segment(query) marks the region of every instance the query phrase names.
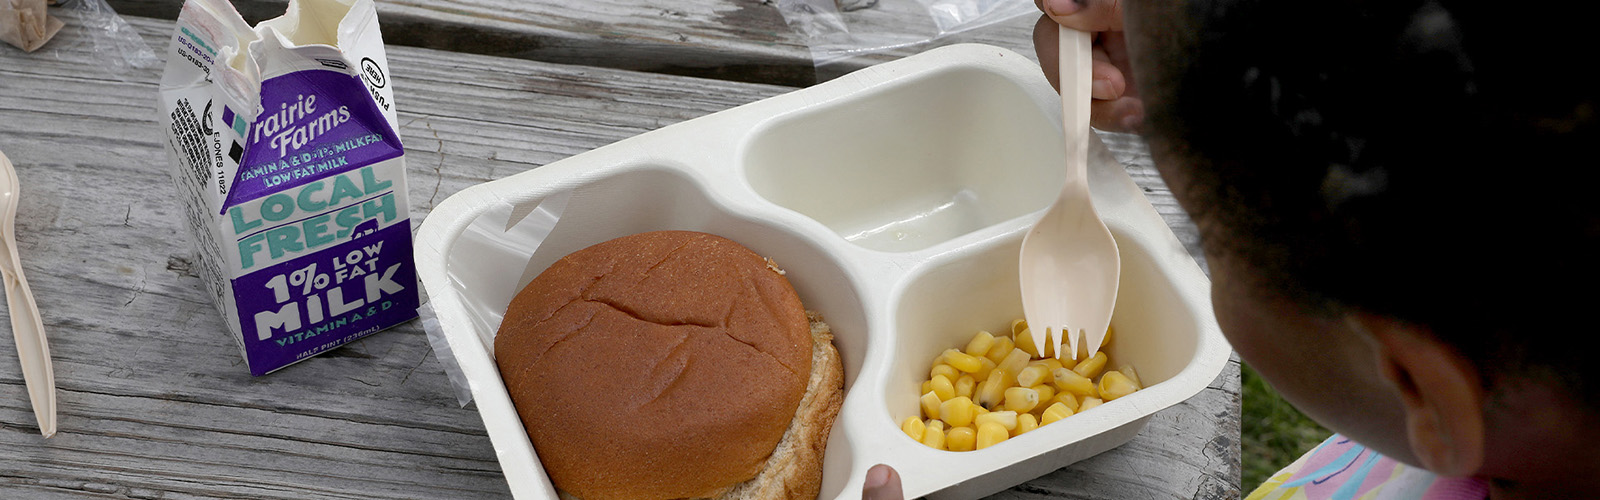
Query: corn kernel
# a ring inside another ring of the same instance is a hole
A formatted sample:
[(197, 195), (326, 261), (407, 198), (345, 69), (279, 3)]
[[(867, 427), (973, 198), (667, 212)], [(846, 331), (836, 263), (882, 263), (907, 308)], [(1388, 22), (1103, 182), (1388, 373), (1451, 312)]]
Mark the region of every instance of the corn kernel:
[(1054, 372), (1054, 384), (1059, 391), (1074, 394), (1080, 396), (1098, 395), (1097, 389), (1092, 381), (1088, 378), (1079, 374), (1074, 370), (1062, 369)]
[(1007, 431), (1013, 430), (1017, 427), (1019, 416), (1017, 412), (1011, 411), (999, 411), (988, 413), (981, 415), (974, 419), (974, 425), (981, 429), (984, 424), (990, 422), (1000, 423)]
[(1014, 332), (1013, 336), (1016, 348), (1025, 352), (1035, 358), (1041, 357), (1032, 335), (1031, 329), (1024, 328), (1023, 330)]
[(1016, 382), (1015, 376), (1021, 372), (1028, 364), (1030, 359), (1028, 353), (1016, 348), (1009, 354), (1005, 360), (998, 364), (996, 371), (1004, 371), (1009, 377), (1007, 383), (1015, 386)]
[(974, 394), (974, 390), (976, 385), (976, 380), (973, 375), (967, 374), (962, 374), (954, 383), (955, 396), (963, 396), (971, 398)]
[(1144, 385), (1139, 378), (1133, 367), (1125, 364), (1118, 368), (1118, 371), (1128, 378), (1135, 386), (1136, 390), (1144, 388)]
[(983, 367), (978, 371), (971, 374), (977, 381), (986, 380), (992, 370), (996, 368), (997, 363), (985, 357), (980, 357), (979, 360)]
[(955, 397), (955, 390), (950, 378), (948, 378), (944, 375), (935, 375), (931, 381), (932, 391), (938, 396), (941, 401), (947, 400)]
[(1087, 411), (1103, 404), (1103, 400), (1096, 397), (1085, 397), (1080, 403), (1080, 408), (1076, 411), (1079, 413)]
[(1036, 429), (1039, 426), (1037, 417), (1030, 413), (1024, 413), (1017, 416), (1017, 425), (1013, 432), (1013, 437), (1018, 436)]
[(936, 394), (930, 390), (921, 396), (920, 401), (924, 417), (932, 419), (940, 418), (940, 413), (941, 401)]
[(1015, 348), (1015, 344), (1011, 337), (997, 337), (994, 345), (984, 356), (997, 364), (1003, 361), (1010, 352)]
[(1053, 386), (1046, 384), (1035, 385), (1029, 388), (1037, 393), (1038, 393), (1038, 400), (1042, 406), (1053, 400), (1056, 393), (1055, 389)]
[(950, 451), (971, 451), (975, 449), (976, 433), (973, 427), (954, 427), (945, 432), (945, 441), (946, 449)]
[(1037, 362), (1038, 363), (1042, 363), (1046, 366), (1048, 373), (1053, 374), (1054, 370), (1065, 367), (1060, 359), (1051, 357)]
[(990, 411), (981, 405), (975, 404), (971, 407), (974, 409), (974, 419), (979, 415), (984, 415), (982, 414), (990, 413)]
[(1009, 438), (1009, 433), (1000, 423), (988, 422), (977, 427), (976, 448), (980, 450), (1004, 441)]
[(1027, 330), (1029, 327), (1025, 319), (1014, 319), (1011, 325), (1011, 331), (1012, 337), (1016, 337), (1019, 332)]
[(969, 399), (961, 397), (955, 397), (940, 404), (939, 410), (940, 418), (946, 422), (949, 426), (954, 427), (966, 426), (971, 423), (976, 414), (975, 404)]
[(916, 417), (907, 417), (902, 424), (901, 428), (903, 432), (914, 440), (919, 441), (923, 440), (925, 433), (925, 425), (922, 420)]
[(1099, 384), (1099, 391), (1100, 397), (1105, 401), (1111, 401), (1130, 394), (1138, 389), (1136, 385), (1119, 371), (1108, 371), (1102, 377)]
[(921, 383), (920, 394), (925, 394), (932, 391), (933, 389), (931, 380), (926, 380)]
[(1107, 329), (1100, 345), (1101, 349), (1108, 347), (1112, 344), (1113, 340), (1115, 337), (1115, 329), (1113, 325), (1108, 325)]
[(924, 435), (920, 441), (925, 445), (935, 449), (941, 450), (945, 449), (945, 441), (946, 439), (943, 422), (938, 420), (931, 420), (926, 423)]
[(982, 367), (978, 357), (972, 356), (955, 349), (949, 349), (945, 351), (944, 356), (947, 363), (954, 368), (963, 372), (971, 373), (979, 371)]
[(986, 331), (979, 331), (968, 343), (965, 349), (965, 353), (974, 356), (984, 356), (995, 343), (995, 337), (990, 333)]
[(1004, 391), (1011, 386), (1007, 381), (1008, 377), (1005, 371), (997, 368), (993, 370), (987, 380), (981, 384), (977, 391), (978, 397), (977, 401), (986, 407), (993, 408), (1002, 403), (1003, 403)]
[(1026, 412), (1032, 410), (1039, 402), (1038, 393), (1029, 388), (1023, 387), (1012, 387), (1005, 390), (1005, 402), (1004, 406), (1006, 410), (1018, 412)]
[(1056, 394), (1052, 401), (1057, 403), (1061, 403), (1069, 409), (1077, 412), (1080, 405), (1078, 397), (1069, 392), (1061, 392)]
[(950, 365), (945, 363), (941, 363), (933, 366), (930, 372), (930, 379), (935, 376), (944, 375), (952, 381), (959, 377), (960, 372)]
[(1041, 362), (1035, 362), (1029, 364), (1018, 373), (1017, 378), (1017, 385), (1024, 387), (1030, 387), (1044, 383), (1048, 383), (1053, 381), (1053, 377), (1047, 365)]
[(1041, 416), (1040, 423), (1041, 426), (1050, 424), (1074, 414), (1074, 411), (1070, 409), (1065, 405), (1059, 402), (1052, 405), (1045, 410)]
[(1098, 352), (1094, 356), (1080, 362), (1071, 370), (1086, 378), (1091, 379), (1097, 378), (1107, 363), (1107, 356), (1105, 352)]

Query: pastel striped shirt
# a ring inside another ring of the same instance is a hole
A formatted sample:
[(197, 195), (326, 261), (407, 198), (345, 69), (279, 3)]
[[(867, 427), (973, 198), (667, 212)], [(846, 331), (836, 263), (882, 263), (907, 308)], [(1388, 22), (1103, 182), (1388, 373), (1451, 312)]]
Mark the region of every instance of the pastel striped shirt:
[(1407, 465), (1381, 455), (1343, 436), (1335, 434), (1293, 463), (1270, 478), (1244, 500), (1482, 500), (1488, 498), (1488, 484), (1481, 479), (1471, 478), (1440, 477), (1424, 469)]

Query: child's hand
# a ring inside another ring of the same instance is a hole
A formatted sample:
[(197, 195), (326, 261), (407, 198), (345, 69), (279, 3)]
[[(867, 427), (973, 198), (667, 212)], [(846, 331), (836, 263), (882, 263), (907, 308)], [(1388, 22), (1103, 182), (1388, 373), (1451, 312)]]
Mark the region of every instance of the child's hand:
[(864, 483), (862, 500), (904, 500), (900, 478), (897, 472), (887, 465), (880, 464), (873, 466), (868, 472)]
[(1070, 28), (1095, 33), (1093, 53), (1092, 81), (1091, 125), (1102, 130), (1125, 132), (1135, 132), (1143, 121), (1144, 109), (1133, 83), (1123, 31), (1122, 0), (1035, 0), (1036, 4), (1045, 14), (1035, 26), (1034, 41), (1039, 60), (1050, 83), (1059, 90), (1058, 49), (1058, 24)]

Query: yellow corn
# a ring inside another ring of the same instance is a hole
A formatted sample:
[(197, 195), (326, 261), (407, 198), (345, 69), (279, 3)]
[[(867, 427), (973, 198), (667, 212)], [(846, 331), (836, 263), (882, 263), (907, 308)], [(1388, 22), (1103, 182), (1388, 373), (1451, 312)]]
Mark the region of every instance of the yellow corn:
[(903, 432), (914, 440), (921, 442), (925, 434), (925, 425), (922, 420), (916, 417), (907, 417), (902, 424), (901, 428)]
[(1003, 371), (1010, 377), (1007, 383), (1014, 386), (1016, 382), (1015, 376), (1018, 374), (1027, 366), (1030, 359), (1028, 353), (1018, 349), (1014, 349), (1006, 358), (1005, 360), (999, 363), (995, 370), (998, 371)]
[(986, 331), (979, 331), (968, 343), (965, 349), (965, 353), (974, 356), (984, 356), (995, 343), (995, 337), (990, 333)]
[(1040, 405), (1045, 405), (1053, 399), (1056, 393), (1056, 392), (1053, 386), (1046, 384), (1035, 385), (1029, 388), (1038, 394), (1038, 400)]
[(997, 364), (1003, 361), (1008, 354), (1015, 348), (1015, 344), (1011, 337), (997, 337), (994, 345), (984, 356)]
[(954, 383), (955, 396), (963, 396), (971, 398), (974, 394), (973, 392), (976, 385), (976, 380), (973, 375), (963, 374)]
[(919, 393), (924, 394), (932, 391), (933, 389), (931, 380), (926, 380), (921, 383), (921, 389)]
[(940, 404), (939, 410), (940, 418), (946, 422), (949, 426), (954, 427), (966, 426), (971, 423), (976, 414), (975, 404), (969, 399), (961, 397), (955, 397)]
[(1027, 330), (1029, 327), (1025, 319), (1014, 319), (1011, 325), (1011, 331), (1012, 337), (1016, 337), (1019, 332)]
[(1067, 407), (1067, 408), (1076, 412), (1080, 406), (1078, 397), (1068, 392), (1060, 392), (1051, 400), (1056, 403), (1060, 403)]
[(1113, 325), (1109, 325), (1104, 336), (1101, 343), (1101, 349), (1108, 347), (1112, 344), (1115, 337), (1115, 329)]
[(978, 398), (977, 401), (987, 407), (993, 408), (1002, 403), (1003, 403), (1004, 391), (1011, 386), (1007, 379), (1009, 378), (1004, 370), (998, 368), (992, 371), (988, 379), (980, 385), (977, 391)]
[(1071, 370), (1086, 378), (1091, 379), (1097, 378), (1100, 373), (1104, 368), (1107, 362), (1107, 357), (1106, 353), (1102, 351), (1097, 353), (1088, 359), (1081, 361)]
[(972, 407), (974, 411), (974, 417), (988, 413), (990, 413), (990, 411), (981, 405), (975, 404)]
[(986, 380), (992, 370), (997, 367), (997, 363), (985, 357), (980, 357), (979, 360), (982, 366), (979, 371), (970, 374), (977, 380)]
[(955, 349), (949, 349), (944, 352), (944, 358), (949, 365), (962, 372), (971, 373), (979, 371), (982, 367), (978, 357), (972, 356)]
[(1080, 402), (1080, 406), (1077, 412), (1084, 412), (1103, 404), (1103, 400), (1096, 397), (1086, 397)]
[(940, 412), (941, 402), (936, 393), (931, 391), (924, 393), (920, 400), (924, 418), (936, 419), (941, 417)]
[(1017, 416), (1017, 425), (1013, 432), (1013, 437), (1017, 436), (1036, 429), (1039, 425), (1036, 417), (1030, 413), (1024, 413)]
[(1054, 384), (1059, 391), (1074, 394), (1080, 396), (1089, 396), (1098, 394), (1097, 389), (1092, 381), (1088, 378), (1079, 374), (1074, 370), (1062, 369), (1054, 372)]
[(946, 439), (943, 422), (939, 420), (931, 420), (926, 423), (924, 435), (920, 441), (925, 445), (935, 449), (944, 450)]
[(1032, 357), (1041, 357), (1038, 349), (1034, 341), (1031, 329), (1025, 328), (1023, 330), (1014, 332), (1013, 337), (1017, 349), (1024, 351)]
[(998, 411), (984, 414), (975, 418), (973, 424), (981, 429), (984, 424), (990, 422), (1000, 423), (1008, 432), (1017, 428), (1019, 416), (1017, 412), (1011, 411)]
[(1018, 373), (1017, 378), (1017, 385), (1024, 387), (1030, 387), (1044, 383), (1048, 383), (1053, 381), (1053, 376), (1045, 363), (1039, 362), (1035, 362), (1029, 364)]
[(1134, 385), (1136, 389), (1142, 389), (1144, 385), (1139, 378), (1133, 367), (1125, 364), (1118, 368), (1118, 371), (1128, 378)]
[(946, 449), (950, 451), (971, 451), (975, 449), (976, 435), (975, 430), (971, 427), (954, 427), (945, 432), (945, 441)]
[(983, 449), (994, 445), (1004, 441), (1009, 437), (1009, 433), (1005, 427), (998, 423), (993, 422), (989, 422), (978, 426), (976, 440), (976, 449)]
[(1129, 394), (1139, 389), (1129, 378), (1118, 371), (1108, 371), (1102, 377), (1099, 384), (1099, 396), (1105, 401), (1111, 401)]
[(931, 390), (938, 396), (941, 401), (947, 400), (955, 397), (955, 389), (951, 379), (943, 375), (935, 375), (931, 381)]
[(1052, 357), (1053, 358), (1047, 358), (1036, 363), (1042, 363), (1046, 366), (1048, 373), (1053, 374), (1054, 370), (1065, 367), (1062, 362), (1062, 360)]
[(1040, 421), (1041, 426), (1050, 424), (1074, 414), (1074, 411), (1070, 409), (1065, 405), (1058, 402), (1050, 406), (1042, 413)]
[(954, 380), (959, 377), (960, 372), (950, 365), (945, 363), (941, 363), (933, 366), (930, 372), (930, 378), (940, 375), (944, 375), (951, 380)]
[(1032, 410), (1039, 402), (1038, 393), (1027, 387), (1012, 387), (1005, 390), (1004, 394), (1005, 398), (1004, 408), (1009, 411), (1022, 412), (1026, 412)]

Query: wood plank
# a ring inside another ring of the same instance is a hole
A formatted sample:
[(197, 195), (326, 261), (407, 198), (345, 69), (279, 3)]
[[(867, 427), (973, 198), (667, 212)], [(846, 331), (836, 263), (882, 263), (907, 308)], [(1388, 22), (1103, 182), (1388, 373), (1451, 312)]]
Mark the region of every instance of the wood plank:
[[(509, 495), (491, 446), (473, 407), (458, 408), (447, 380), (415, 322), (375, 335), (266, 377), (250, 377), (191, 266), (191, 247), (173, 191), (153, 114), (158, 69), (139, 71), (120, 81), (101, 72), (90, 53), (66, 51), (59, 60), (0, 50), (0, 146), (18, 165), (22, 185), (17, 243), (50, 333), (60, 399), (60, 435), (47, 441), (39, 439), (12, 348), (0, 341), (0, 463), (0, 498), (503, 498)], [(549, 64), (394, 46), (390, 53), (409, 164), (413, 220), (420, 220), (438, 201), (473, 184), (523, 171), (636, 134), (791, 90), (783, 87)], [(1128, 445), (1001, 493), (1000, 498), (1238, 498), (1238, 365), (1232, 364), (1205, 393), (1155, 415), (1146, 429)], [(1109, 136), (1108, 141), (1180, 234), (1188, 227), (1133, 137)], [(165, 46), (172, 22), (129, 18), (152, 45)]]
[[(952, 43), (985, 43), (1011, 49), (1032, 58), (1031, 33), (1034, 18), (1027, 16), (947, 38), (852, 59), (817, 70), (804, 37), (791, 30), (771, 0), (590, 0), (579, 2), (557, 0), (379, 0), (378, 7), (385, 40), (389, 44), (561, 63), (761, 83), (803, 86), (830, 79), (862, 67)], [(904, 36), (934, 32), (926, 14), (887, 9), (887, 5), (845, 13), (854, 31)], [(110, 0), (110, 4), (123, 15), (176, 19), (183, 0)], [(237, 8), (252, 23), (283, 14), (288, 0), (233, 0)]]

